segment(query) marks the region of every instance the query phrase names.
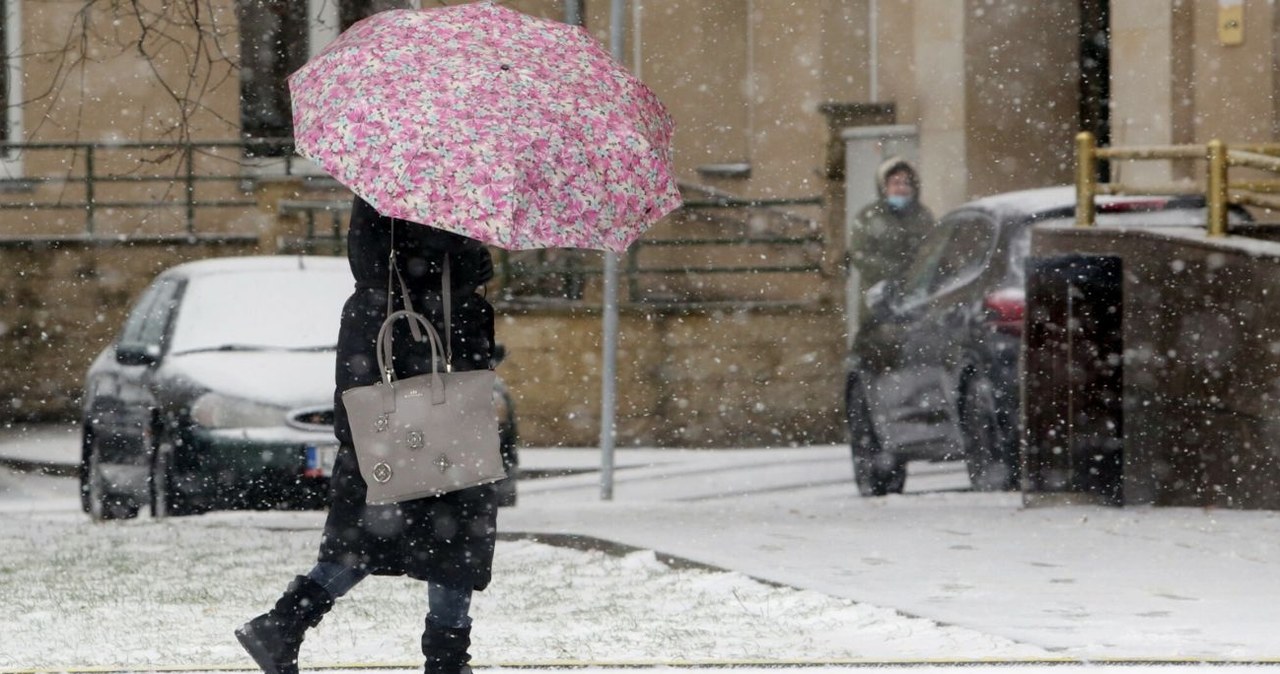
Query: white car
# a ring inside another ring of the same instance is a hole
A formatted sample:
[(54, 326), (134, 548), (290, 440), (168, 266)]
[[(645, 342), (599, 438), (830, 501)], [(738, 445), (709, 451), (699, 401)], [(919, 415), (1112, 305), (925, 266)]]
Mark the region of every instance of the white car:
[[(323, 508), (337, 446), (333, 431), (335, 353), (341, 310), (354, 285), (346, 258), (313, 256), (259, 256), (212, 259), (178, 265), (159, 274), (138, 299), (115, 341), (99, 354), (86, 375), (82, 420), (83, 437), (80, 476), (83, 509), (98, 520), (135, 516), (145, 502), (156, 516), (197, 513), (216, 508)], [(517, 462), (515, 421), (509, 394), (500, 382), (495, 391), (504, 459), (511, 477), (498, 484), (503, 505), (514, 504)]]

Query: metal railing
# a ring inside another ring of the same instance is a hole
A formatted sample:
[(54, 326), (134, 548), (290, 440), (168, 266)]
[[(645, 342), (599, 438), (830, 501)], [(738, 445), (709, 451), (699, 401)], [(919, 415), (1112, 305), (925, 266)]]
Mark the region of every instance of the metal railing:
[[(1097, 147), (1095, 137), (1089, 131), (1076, 135), (1077, 169), (1077, 193), (1076, 224), (1083, 227), (1093, 226), (1096, 216), (1095, 197), (1104, 194), (1167, 194), (1171, 195), (1204, 194), (1208, 205), (1206, 228), (1209, 236), (1225, 236), (1228, 232), (1228, 210), (1231, 205), (1254, 206), (1269, 209), (1280, 209), (1280, 198), (1270, 193), (1280, 192), (1280, 180), (1258, 180), (1230, 182), (1229, 167), (1251, 168), (1280, 174), (1280, 143), (1228, 145), (1215, 139), (1204, 145), (1171, 145), (1112, 147)], [(1117, 182), (1098, 183), (1097, 161), (1112, 160), (1200, 160), (1206, 162), (1207, 170), (1203, 187), (1178, 185), (1133, 186)]]
[[(681, 210), (671, 216), (678, 223), (666, 229), (683, 230), (694, 222), (713, 232), (703, 236), (675, 236), (647, 235), (636, 241), (623, 256), (621, 267), (625, 280), (625, 303), (652, 306), (755, 306), (772, 303), (751, 298), (743, 286), (769, 284), (776, 278), (812, 276), (815, 284), (821, 276), (825, 237), (817, 219), (799, 215), (788, 209), (821, 207), (821, 198), (756, 200), (718, 197), (687, 200)], [(496, 250), (494, 290), (501, 301), (517, 304), (582, 304), (591, 302), (591, 288), (603, 274), (601, 254), (592, 251), (552, 249), (518, 251)], [(340, 253), (345, 245), (344, 233), (351, 206), (350, 201), (282, 200), (276, 205), (280, 214), (298, 219), (302, 226), (302, 236), (285, 244), (288, 251)], [(729, 284), (738, 291), (710, 290), (712, 277), (733, 277)], [(774, 304), (797, 303), (793, 300), (774, 300)]]
[[(30, 211), (9, 221), (9, 233), (43, 232), (47, 222), (61, 236), (120, 239), (145, 236), (173, 237), (235, 234), (239, 222), (258, 223), (264, 210), (295, 220), (292, 240), (280, 242), (290, 251), (340, 255), (345, 247), (345, 229), (351, 202), (314, 187), (339, 186), (294, 155), (290, 139), (174, 143), (46, 143), (0, 144), (1, 148), (19, 157), (24, 175), (0, 179), (0, 211)], [(827, 251), (819, 197), (784, 199), (743, 199), (684, 184), (685, 204), (634, 244), (621, 259), (626, 303), (652, 306), (805, 304), (817, 301)], [(540, 251), (498, 252), (495, 289), (501, 299), (515, 303), (596, 303), (603, 256), (586, 250)], [(281, 199), (258, 188), (283, 178), (308, 180), (310, 199)], [(78, 213), (81, 221), (43, 214), (58, 211)], [(261, 233), (254, 223), (248, 236)]]
[[(292, 139), (258, 139), (241, 141), (64, 143), (0, 143), (0, 150), (21, 161), (23, 175), (0, 178), (0, 211), (29, 210), (79, 211), (83, 218), (82, 234), (95, 236), (100, 214), (106, 211), (129, 211), (179, 208), (183, 215), (183, 234), (196, 234), (197, 214), (203, 209), (255, 208), (258, 202), (251, 196), (246, 196), (245, 181), (275, 175), (295, 175), (300, 161), (293, 153)], [(215, 185), (233, 186), (228, 192), (239, 196), (201, 195), (201, 187)]]

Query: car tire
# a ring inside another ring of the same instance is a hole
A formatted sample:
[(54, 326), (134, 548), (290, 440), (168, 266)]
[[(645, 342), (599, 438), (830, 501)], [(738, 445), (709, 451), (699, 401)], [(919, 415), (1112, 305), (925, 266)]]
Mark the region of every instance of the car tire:
[(1015, 489), (1018, 483), (1017, 456), (1011, 432), (1001, 420), (997, 403), (996, 387), (988, 376), (974, 375), (965, 382), (961, 397), (960, 423), (965, 461), (972, 488), (976, 491), (1005, 491)]
[(171, 433), (163, 428), (153, 434), (149, 477), (150, 511), (153, 518), (161, 518), (197, 514), (205, 510), (197, 505), (188, 493), (179, 487), (183, 476), (178, 471), (175, 459), (176, 444)]
[(138, 515), (138, 507), (132, 501), (120, 495), (111, 493), (108, 489), (106, 479), (101, 468), (101, 449), (92, 434), (86, 434), (86, 455), (82, 463), (82, 505), (93, 521), (103, 521), (134, 518)]
[(848, 426), (850, 431), (854, 478), (860, 495), (864, 497), (884, 496), (893, 493), (900, 493), (904, 490), (906, 477), (906, 462), (890, 453), (883, 451), (873, 425), (865, 392), (859, 377), (850, 375), (846, 393), (846, 409)]

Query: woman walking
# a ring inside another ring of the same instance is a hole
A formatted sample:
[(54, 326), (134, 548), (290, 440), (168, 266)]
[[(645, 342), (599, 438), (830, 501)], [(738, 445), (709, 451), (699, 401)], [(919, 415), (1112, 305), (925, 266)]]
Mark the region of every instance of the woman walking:
[[(362, 199), (355, 198), (348, 235), (348, 259), (357, 284), (344, 307), (337, 347), (335, 405), (335, 434), (340, 446), (331, 481), (330, 506), (315, 566), (306, 574), (295, 578), (271, 610), (236, 629), (236, 637), (266, 674), (296, 674), (299, 647), (306, 630), (317, 625), (338, 599), (369, 575), (404, 575), (426, 582), (428, 608), (422, 640), (426, 674), (469, 674), (470, 603), (473, 590), (482, 590), (489, 582), (496, 535), (497, 494), (491, 484), (391, 505), (366, 505), (366, 486), (358, 468), (341, 392), (379, 381), (374, 343), (390, 306), (412, 308), (427, 317), (441, 335), (445, 334), (442, 304), (442, 269), (448, 256), (453, 299), (451, 343), (457, 371), (489, 368), (494, 342), (493, 308), (478, 292), (493, 275), (492, 259), (485, 245), (476, 240), (423, 225), (384, 217)], [(393, 367), (400, 378), (430, 372), (431, 352), (429, 342), (412, 339), (408, 321), (398, 321), (394, 329)], [(392, 258), (404, 277), (408, 297), (397, 287), (388, 298), (388, 280)]]

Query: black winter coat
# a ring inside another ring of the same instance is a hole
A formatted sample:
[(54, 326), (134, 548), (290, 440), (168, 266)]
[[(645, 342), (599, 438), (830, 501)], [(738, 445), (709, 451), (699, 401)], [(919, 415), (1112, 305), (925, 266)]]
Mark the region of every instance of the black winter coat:
[[(443, 258), (449, 255), (451, 268), (454, 369), (467, 370), (489, 367), (494, 341), (493, 307), (477, 292), (493, 275), (492, 260), (487, 248), (478, 241), (413, 222), (387, 219), (358, 197), (354, 203), (348, 237), (348, 258), (357, 285), (344, 307), (337, 347), (335, 402), (335, 434), (341, 446), (331, 481), (330, 507), (319, 552), (319, 560), (363, 568), (374, 574), (408, 576), (449, 586), (482, 589), (489, 583), (496, 533), (497, 496), (492, 486), (486, 485), (393, 505), (370, 506), (365, 503), (366, 485), (360, 474), (351, 440), (350, 426), (340, 394), (348, 388), (372, 384), (378, 380), (374, 341), (387, 312), (388, 259), (393, 225), (396, 260), (407, 284), (413, 309), (424, 314), (443, 336), (441, 288)], [(406, 319), (395, 325), (393, 362), (398, 377), (412, 376), (429, 370), (430, 346), (412, 340)], [(398, 285), (393, 294), (396, 309), (403, 308)]]

